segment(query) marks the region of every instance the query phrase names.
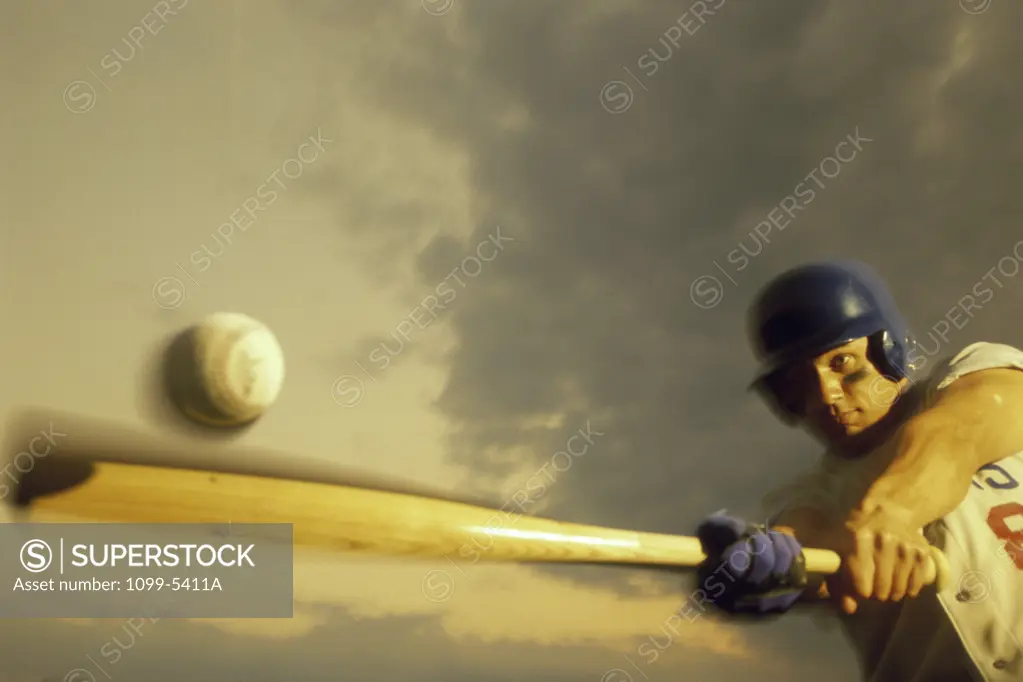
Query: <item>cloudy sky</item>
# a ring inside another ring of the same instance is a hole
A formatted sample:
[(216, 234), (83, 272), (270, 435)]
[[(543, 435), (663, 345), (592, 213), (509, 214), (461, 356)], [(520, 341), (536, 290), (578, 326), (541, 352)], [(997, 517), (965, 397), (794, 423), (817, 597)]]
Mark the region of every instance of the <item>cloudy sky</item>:
[[(404, 478), (501, 504), (529, 489), (531, 511), (571, 521), (684, 534), (718, 508), (753, 515), (764, 492), (814, 461), (815, 444), (779, 425), (745, 388), (755, 368), (746, 348), (743, 312), (759, 286), (788, 265), (833, 256), (867, 259), (889, 280), (920, 337), (949, 351), (978, 340), (1021, 344), (1021, 194), (1012, 179), (1021, 153), (1018, 26), (1023, 11), (1002, 0), (791, 2), (783, 10), (724, 0), (673, 2), (490, 0), (117, 1), (81, 4), (23, 0), (2, 9), (7, 108), (3, 291), (5, 412), (27, 404), (86, 413), (176, 438), (147, 396), (153, 355), (169, 337), (209, 312), (247, 312), (274, 327), (287, 354), (287, 380), (278, 405), (240, 444), (296, 452), (324, 463)], [(123, 620), (3, 622), (0, 682), (139, 680), (516, 680), (632, 682), (677, 679), (857, 680), (854, 658), (831, 619), (797, 613), (765, 624), (737, 624), (710, 615), (685, 623), (671, 617), (693, 586), (682, 576), (609, 568), (500, 566), (356, 559), (297, 554), (293, 620), (165, 620), (147, 625), (114, 664), (99, 651), (129, 640)], [(553, 460), (579, 428), (594, 434), (584, 456)]]

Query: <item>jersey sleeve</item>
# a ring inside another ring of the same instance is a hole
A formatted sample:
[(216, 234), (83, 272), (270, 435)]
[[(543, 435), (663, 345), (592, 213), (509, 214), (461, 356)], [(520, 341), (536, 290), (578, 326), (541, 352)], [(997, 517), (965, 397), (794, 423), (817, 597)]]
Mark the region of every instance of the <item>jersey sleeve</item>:
[(946, 388), (959, 378), (974, 372), (990, 369), (1013, 368), (1023, 370), (1023, 350), (1005, 344), (982, 342), (978, 342), (968, 346), (952, 358), (933, 375), (929, 383), (928, 402), (931, 402), (938, 392)]

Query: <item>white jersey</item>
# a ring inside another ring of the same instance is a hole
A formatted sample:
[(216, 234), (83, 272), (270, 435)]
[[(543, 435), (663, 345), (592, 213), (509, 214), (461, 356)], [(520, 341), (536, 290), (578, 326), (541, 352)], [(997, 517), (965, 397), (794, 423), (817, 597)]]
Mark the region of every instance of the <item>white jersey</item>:
[[(950, 585), (936, 596), (934, 590), (925, 590), (919, 597), (896, 603), (869, 602), (861, 605), (856, 615), (841, 618), (862, 662), (865, 680), (872, 682), (1004, 682), (1023, 680), (1023, 451), (979, 469), (966, 498), (954, 511), (924, 530), (930, 542), (944, 551), (951, 568)], [(846, 514), (889, 462), (895, 447), (890, 442), (860, 460), (846, 460), (826, 452), (814, 470), (765, 498), (765, 512), (772, 514), (808, 501), (827, 513)], [(931, 405), (936, 393), (963, 375), (989, 368), (1023, 368), (1023, 351), (1001, 344), (975, 343), (935, 370), (920, 388), (921, 406)]]

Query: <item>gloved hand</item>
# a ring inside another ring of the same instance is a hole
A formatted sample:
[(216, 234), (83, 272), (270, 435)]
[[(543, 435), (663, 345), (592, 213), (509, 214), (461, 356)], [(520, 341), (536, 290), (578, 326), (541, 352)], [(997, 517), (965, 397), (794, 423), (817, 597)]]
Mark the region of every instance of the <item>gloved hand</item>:
[(807, 585), (805, 562), (799, 542), (792, 536), (719, 513), (709, 517), (700, 524), (696, 533), (708, 558), (698, 572), (701, 589), (715, 605), (730, 613), (758, 613), (783, 612), (791, 608), (799, 599)]

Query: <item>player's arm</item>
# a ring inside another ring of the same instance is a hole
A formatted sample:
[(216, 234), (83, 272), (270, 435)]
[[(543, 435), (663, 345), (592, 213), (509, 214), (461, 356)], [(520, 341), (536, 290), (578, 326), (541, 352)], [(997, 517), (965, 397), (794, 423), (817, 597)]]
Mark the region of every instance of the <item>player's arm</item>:
[(953, 511), (967, 497), (974, 473), (983, 466), (998, 461), (1023, 450), (1023, 370), (1008, 368), (993, 368), (974, 372), (959, 378), (939, 392), (933, 404), (909, 420), (899, 432), (895, 456), (889, 465), (868, 490), (853, 517), (879, 517), (897, 519), (910, 527), (921, 528)]

